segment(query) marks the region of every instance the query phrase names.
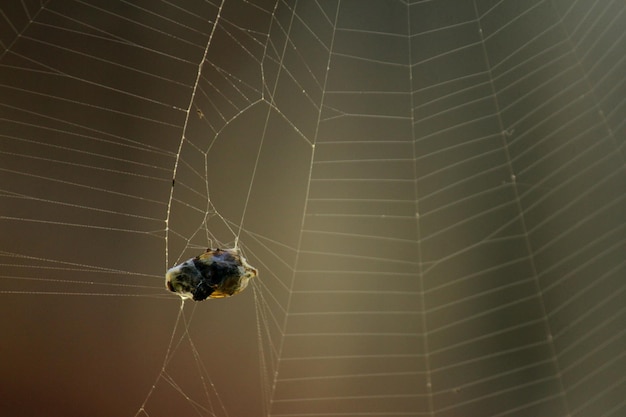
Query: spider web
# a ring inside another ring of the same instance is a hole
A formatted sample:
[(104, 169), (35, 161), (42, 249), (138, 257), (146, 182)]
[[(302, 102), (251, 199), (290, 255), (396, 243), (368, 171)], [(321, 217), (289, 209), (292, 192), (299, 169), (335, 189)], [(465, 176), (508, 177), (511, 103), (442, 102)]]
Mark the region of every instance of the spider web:
[[(624, 216), (626, 189), (624, 162), (625, 119), (624, 2), (617, 0), (333, 1), (34, 1), (4, 2), (0, 11), (0, 234), (0, 293), (3, 317), (1, 415), (183, 416), (619, 416), (626, 411)], [(164, 270), (209, 248), (238, 247), (261, 274), (249, 289), (232, 299), (185, 304), (164, 289)]]

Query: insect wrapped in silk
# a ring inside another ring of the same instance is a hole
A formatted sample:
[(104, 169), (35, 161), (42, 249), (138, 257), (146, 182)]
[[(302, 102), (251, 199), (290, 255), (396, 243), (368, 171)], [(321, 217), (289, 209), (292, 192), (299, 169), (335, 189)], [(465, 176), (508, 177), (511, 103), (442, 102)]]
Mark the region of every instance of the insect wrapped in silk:
[(248, 286), (250, 279), (258, 275), (258, 270), (250, 265), (237, 249), (221, 249), (210, 249), (199, 255), (169, 269), (166, 274), (166, 285), (167, 289), (178, 294), (185, 299), (190, 298), (197, 302), (210, 298), (224, 298), (238, 294)]

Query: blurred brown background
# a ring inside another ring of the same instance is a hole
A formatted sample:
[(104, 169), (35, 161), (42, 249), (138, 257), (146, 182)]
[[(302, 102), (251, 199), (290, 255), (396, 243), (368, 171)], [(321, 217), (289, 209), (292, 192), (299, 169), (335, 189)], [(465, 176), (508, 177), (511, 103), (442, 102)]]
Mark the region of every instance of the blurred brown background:
[[(620, 416), (626, 411), (624, 220), (626, 188), (624, 169), (625, 114), (625, 2), (604, 0), (263, 1), (5, 1), (0, 8), (0, 296), (2, 312), (0, 350), (0, 416), (420, 416)], [(164, 289), (165, 269), (212, 246), (237, 244), (261, 274), (254, 287), (231, 299), (184, 304)]]

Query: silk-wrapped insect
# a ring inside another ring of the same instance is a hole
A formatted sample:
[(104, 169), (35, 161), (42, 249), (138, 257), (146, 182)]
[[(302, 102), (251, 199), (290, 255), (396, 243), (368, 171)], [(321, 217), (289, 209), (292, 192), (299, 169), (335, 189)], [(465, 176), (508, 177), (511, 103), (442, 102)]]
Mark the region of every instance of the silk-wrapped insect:
[(250, 279), (258, 275), (257, 269), (248, 264), (246, 260), (237, 249), (209, 249), (204, 253), (169, 269), (166, 274), (166, 288), (185, 299), (191, 298), (195, 301), (200, 301), (210, 298), (223, 298), (232, 296), (244, 290), (247, 286)]

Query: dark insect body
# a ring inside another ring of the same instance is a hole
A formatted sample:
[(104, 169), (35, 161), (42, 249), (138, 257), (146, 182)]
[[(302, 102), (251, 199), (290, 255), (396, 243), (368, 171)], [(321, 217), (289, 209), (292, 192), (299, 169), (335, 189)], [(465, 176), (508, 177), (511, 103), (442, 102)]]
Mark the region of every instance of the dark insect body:
[(233, 296), (244, 290), (247, 286), (250, 279), (258, 275), (258, 270), (248, 264), (246, 260), (237, 249), (207, 249), (206, 252), (169, 269), (166, 274), (166, 288), (178, 294), (183, 298), (190, 298), (197, 302), (210, 298), (223, 298)]

